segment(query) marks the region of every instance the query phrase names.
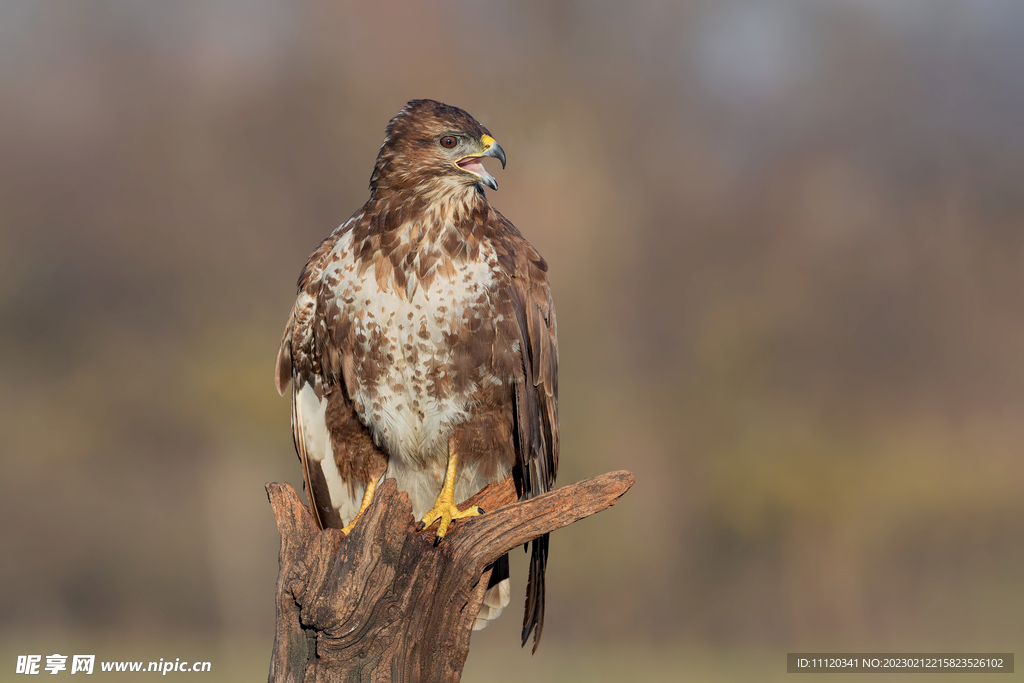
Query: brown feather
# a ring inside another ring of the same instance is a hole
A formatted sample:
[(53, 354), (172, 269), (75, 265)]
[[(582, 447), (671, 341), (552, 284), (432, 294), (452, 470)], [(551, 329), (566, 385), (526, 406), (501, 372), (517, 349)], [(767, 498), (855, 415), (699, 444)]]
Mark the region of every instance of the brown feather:
[(292, 333), (293, 315), (290, 315), (287, 323), (280, 343), (275, 366), (275, 385), (279, 395), (284, 396), (287, 389), (288, 385), (292, 378), (292, 370), (291, 347), (290, 339)]

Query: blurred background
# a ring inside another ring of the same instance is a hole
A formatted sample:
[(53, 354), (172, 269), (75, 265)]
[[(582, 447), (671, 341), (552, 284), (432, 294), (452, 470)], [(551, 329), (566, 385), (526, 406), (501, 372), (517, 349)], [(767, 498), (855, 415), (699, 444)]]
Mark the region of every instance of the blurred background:
[(1024, 642), (1024, 191), (1024, 5), (1014, 0), (803, 0), (423, 2), (116, 1), (71, 3), (3, 0), (0, 4), (0, 632), (0, 680), (13, 675), (16, 654), (92, 653), (101, 659), (208, 659), (218, 680), (264, 680), (272, 646), (278, 539), (263, 483), (302, 480), (290, 436), (288, 403), (273, 390), (272, 368), (299, 271), (314, 246), (361, 205), (386, 123), (410, 98), (430, 97), (463, 107), (490, 129), (509, 155), (492, 200), (546, 256), (559, 315), (563, 484), (616, 468), (633, 470), (637, 483), (615, 508), (554, 534), (544, 643), (534, 658), (518, 647), (526, 556), (513, 553), (514, 598), (506, 616), (474, 637), (464, 681), (783, 680), (786, 651), (1005, 652)]

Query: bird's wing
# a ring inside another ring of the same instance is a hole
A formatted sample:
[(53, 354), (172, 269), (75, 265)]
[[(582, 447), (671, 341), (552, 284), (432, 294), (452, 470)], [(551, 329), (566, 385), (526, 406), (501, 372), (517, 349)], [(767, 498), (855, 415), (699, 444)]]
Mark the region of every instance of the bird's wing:
[[(510, 222), (497, 213), (498, 221), (495, 232), (499, 262), (511, 277), (510, 292), (518, 326), (523, 377), (515, 386), (515, 422), (517, 454), (522, 471), (522, 499), (530, 498), (552, 489), (557, 471), (559, 447), (559, 433), (557, 407), (558, 381), (558, 356), (555, 311), (547, 278), (547, 263)], [(530, 633), (534, 632), (534, 652), (539, 642), (543, 628), (544, 608), (544, 579), (548, 552), (549, 538), (547, 534), (533, 541), (522, 641), (524, 646)]]
[(299, 293), (282, 337), (277, 358), (275, 380), (279, 393), (284, 394), (290, 380), (292, 384), (291, 418), (294, 444), (302, 466), (304, 479), (312, 513), (320, 528), (342, 528), (344, 520), (354, 517), (362, 495), (361, 491), (343, 478), (339, 463), (344, 465), (345, 453), (334, 453), (339, 444), (332, 439), (329, 423), (329, 405), (348, 399), (336, 382), (340, 354), (325, 326), (326, 310), (336, 315), (339, 309), (329, 306), (331, 294), (323, 278), (332, 251), (345, 232), (344, 225), (320, 244), (310, 257), (299, 279)]

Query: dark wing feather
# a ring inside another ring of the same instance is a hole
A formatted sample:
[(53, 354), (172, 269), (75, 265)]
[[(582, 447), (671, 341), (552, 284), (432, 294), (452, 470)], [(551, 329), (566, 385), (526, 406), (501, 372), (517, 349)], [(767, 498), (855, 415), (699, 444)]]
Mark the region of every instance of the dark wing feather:
[[(546, 262), (507, 219), (496, 212), (495, 243), (500, 264), (512, 276), (510, 291), (514, 313), (518, 326), (523, 377), (515, 386), (515, 421), (517, 454), (522, 473), (522, 498), (527, 499), (551, 490), (557, 473), (559, 445), (557, 405), (557, 371), (558, 357), (555, 312), (548, 283)], [(533, 542), (522, 637), (523, 646), (534, 631), (534, 653), (538, 645), (543, 629), (545, 587), (544, 582), (550, 537), (546, 534)]]

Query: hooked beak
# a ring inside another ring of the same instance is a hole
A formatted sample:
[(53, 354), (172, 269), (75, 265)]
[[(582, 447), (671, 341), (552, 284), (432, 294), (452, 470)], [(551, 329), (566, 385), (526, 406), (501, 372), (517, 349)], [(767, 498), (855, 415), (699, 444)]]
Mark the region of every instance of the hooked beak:
[(506, 158), (503, 148), (489, 135), (485, 134), (480, 138), (484, 149), (481, 153), (469, 155), (460, 160), (456, 163), (460, 168), (480, 177), (480, 183), (497, 191), (498, 186), (495, 178), (485, 170), (479, 159), (485, 156), (499, 159), (504, 169), (506, 162)]
[(504, 170), (506, 163), (506, 156), (502, 147), (490, 136), (485, 134), (482, 138), (485, 149), (484, 156), (487, 156), (499, 159)]

